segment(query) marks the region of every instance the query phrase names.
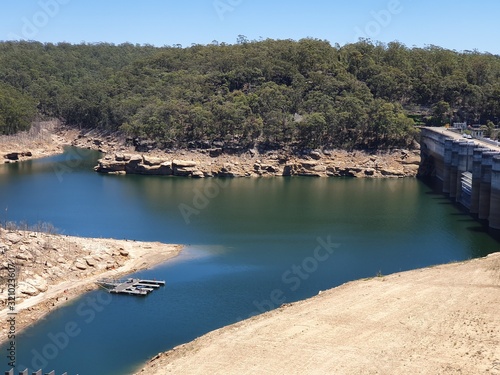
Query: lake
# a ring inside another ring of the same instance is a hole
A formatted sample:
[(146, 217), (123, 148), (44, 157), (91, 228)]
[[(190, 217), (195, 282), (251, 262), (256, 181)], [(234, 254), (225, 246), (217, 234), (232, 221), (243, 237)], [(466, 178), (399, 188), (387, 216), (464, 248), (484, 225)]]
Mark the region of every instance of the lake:
[[(165, 279), (168, 285), (144, 298), (109, 295), (102, 291), (94, 291), (56, 311), (18, 336), (18, 365), (33, 370), (38, 366), (61, 373), (88, 375), (131, 374), (153, 356), (210, 331), (291, 302), (314, 296), (320, 291), (357, 279), (482, 256), (498, 250), (499, 243), (486, 232), (482, 225), (418, 179), (327, 179), (313, 178), (201, 179), (149, 176), (115, 176), (98, 174), (91, 170), (100, 154), (68, 147), (65, 154), (21, 163), (0, 165), (0, 221), (36, 222), (50, 222), (62, 233), (70, 235), (178, 243), (187, 245), (180, 256), (154, 269), (137, 273), (141, 277)], [(61, 335), (70, 323), (75, 333), (65, 341)]]

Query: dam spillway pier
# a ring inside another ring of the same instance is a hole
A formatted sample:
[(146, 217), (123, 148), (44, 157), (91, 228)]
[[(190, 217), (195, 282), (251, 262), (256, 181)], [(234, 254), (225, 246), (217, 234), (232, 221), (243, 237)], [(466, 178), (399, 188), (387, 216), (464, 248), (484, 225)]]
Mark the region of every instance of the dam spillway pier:
[(459, 134), (449, 129), (425, 127), (421, 129), (421, 149), (422, 165), (433, 166), (420, 175), (435, 177), (442, 182), (442, 193), (448, 195), (451, 200), (460, 204), (473, 216), (488, 222), (489, 229), (500, 230), (500, 146), (495, 142), (483, 139), (465, 139)]

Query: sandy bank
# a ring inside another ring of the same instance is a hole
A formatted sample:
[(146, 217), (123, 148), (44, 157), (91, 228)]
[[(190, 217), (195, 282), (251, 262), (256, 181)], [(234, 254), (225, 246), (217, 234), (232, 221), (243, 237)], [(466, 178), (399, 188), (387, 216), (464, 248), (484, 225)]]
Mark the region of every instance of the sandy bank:
[(178, 245), (170, 245), (159, 243), (140, 242), (125, 240), (83, 238), (17, 230), (5, 230), (0, 228), (0, 343), (6, 339), (7, 327), (8, 275), (13, 263), (17, 279), (16, 294), (16, 308), (18, 312), (16, 320), (16, 328), (18, 332), (38, 320), (46, 314), (85, 292), (96, 288), (95, 281), (100, 278), (115, 278), (157, 265), (177, 255), (182, 247)]
[(279, 309), (213, 332), (154, 358), (139, 374), (373, 374), (500, 374), (500, 252), (485, 258), (352, 282), (322, 293), (314, 298), (285, 306)]

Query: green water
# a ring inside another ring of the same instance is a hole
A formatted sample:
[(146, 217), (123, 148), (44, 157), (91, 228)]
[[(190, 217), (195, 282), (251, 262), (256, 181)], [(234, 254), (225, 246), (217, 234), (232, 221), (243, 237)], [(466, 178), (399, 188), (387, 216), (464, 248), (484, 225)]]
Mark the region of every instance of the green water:
[[(13, 165), (0, 166), (0, 221), (50, 222), (65, 234), (181, 243), (187, 245), (181, 256), (155, 269), (137, 273), (141, 276), (167, 279), (167, 286), (145, 298), (112, 296), (95, 291), (53, 313), (18, 337), (18, 365), (33, 368), (43, 365), (44, 370), (67, 371), (71, 374), (129, 374), (157, 353), (193, 339), (209, 331), (290, 302), (314, 296), (320, 291), (356, 279), (482, 256), (498, 250), (499, 245), (481, 225), (441, 195), (416, 179), (390, 180), (324, 179), (295, 178), (203, 180), (160, 177), (98, 175), (91, 170), (98, 155), (69, 149), (65, 155)], [(79, 333), (55, 346), (53, 337), (62, 337), (68, 323), (75, 323)]]

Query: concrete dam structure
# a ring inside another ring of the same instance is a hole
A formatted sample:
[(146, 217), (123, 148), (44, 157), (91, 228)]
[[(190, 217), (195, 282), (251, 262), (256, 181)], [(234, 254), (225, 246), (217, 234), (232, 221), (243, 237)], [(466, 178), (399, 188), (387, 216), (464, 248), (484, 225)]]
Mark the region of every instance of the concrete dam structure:
[(464, 139), (459, 133), (443, 128), (430, 128), (426, 127), (421, 129), (421, 153), (422, 157), (421, 170), (420, 176), (433, 176), (442, 182), (442, 192), (448, 195), (450, 199), (461, 204), (476, 218), (487, 221), (490, 228), (500, 231), (500, 148), (495, 142), (481, 139)]

